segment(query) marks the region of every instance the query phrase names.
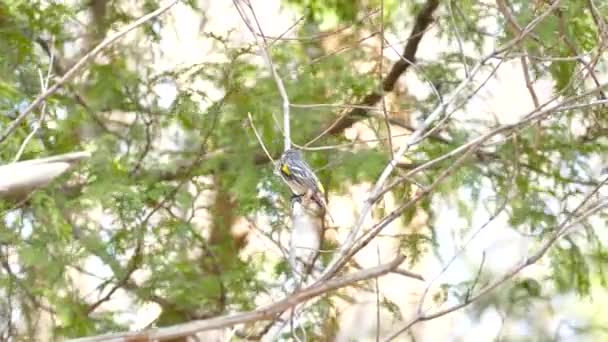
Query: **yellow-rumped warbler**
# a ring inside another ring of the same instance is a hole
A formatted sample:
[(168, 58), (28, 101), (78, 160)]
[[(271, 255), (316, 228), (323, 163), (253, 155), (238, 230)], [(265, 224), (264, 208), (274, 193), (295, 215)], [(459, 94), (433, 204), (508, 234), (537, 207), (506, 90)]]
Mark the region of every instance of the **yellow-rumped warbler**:
[(325, 191), (323, 186), (314, 173), (311, 168), (302, 157), (300, 152), (293, 149), (288, 149), (281, 157), (277, 166), (278, 172), (290, 188), (295, 197), (300, 197), (306, 195), (312, 199), (329, 214), (323, 195)]

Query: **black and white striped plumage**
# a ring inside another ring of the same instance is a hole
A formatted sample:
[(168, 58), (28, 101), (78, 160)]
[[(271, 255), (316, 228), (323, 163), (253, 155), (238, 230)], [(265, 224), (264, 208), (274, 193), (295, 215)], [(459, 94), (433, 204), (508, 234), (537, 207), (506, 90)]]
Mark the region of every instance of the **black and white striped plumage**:
[(293, 194), (297, 196), (301, 196), (308, 195), (316, 202), (327, 211), (327, 207), (324, 198), (324, 189), (321, 183), (308, 164), (302, 157), (300, 152), (293, 149), (289, 149), (282, 155), (277, 166), (278, 172), (290, 188)]

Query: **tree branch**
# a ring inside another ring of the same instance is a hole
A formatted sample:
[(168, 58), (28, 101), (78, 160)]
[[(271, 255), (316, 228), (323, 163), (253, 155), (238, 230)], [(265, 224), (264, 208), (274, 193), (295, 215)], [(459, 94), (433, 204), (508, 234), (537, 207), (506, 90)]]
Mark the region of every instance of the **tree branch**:
[[(382, 92), (373, 92), (365, 96), (358, 105), (365, 106), (375, 106), (382, 98), (382, 93), (391, 92), (394, 88), (399, 78), (411, 65), (408, 61), (414, 63), (416, 59), (416, 55), (420, 41), (422, 40), (424, 34), (429, 26), (433, 21), (433, 15), (439, 4), (439, 0), (427, 0), (425, 5), (415, 18), (415, 22), (403, 52), (402, 56), (392, 67), (382, 82), (381, 86)], [(327, 132), (333, 135), (340, 133), (362, 118), (369, 116), (368, 109), (360, 108), (353, 108), (339, 119)]]
[[(350, 250), (355, 244), (355, 238), (363, 225), (374, 204), (378, 199), (383, 187), (399, 161), (410, 148), (420, 142), (424, 135), (434, 122), (440, 118), (443, 113), (446, 113), (449, 108), (458, 106), (452, 104), (456, 102), (461, 98), (461, 93), (474, 79), (476, 75), (481, 69), (487, 61), (497, 55), (510, 50), (528, 34), (559, 5), (560, 0), (555, 0), (545, 12), (534, 19), (529, 23), (519, 36), (508, 42), (485, 57), (481, 59), (471, 71), (468, 77), (459, 84), (446, 101), (438, 105), (426, 118), (419, 128), (411, 134), (395, 154), (393, 158), (386, 166), (376, 182), (367, 199), (364, 200), (363, 207), (355, 224), (342, 244), (338, 252), (334, 256), (324, 271), (319, 280), (322, 282), (332, 277), (340, 268), (349, 257)], [(524, 125), (535, 117), (527, 117), (514, 125)], [(444, 119), (450, 115), (444, 115)], [(511, 127), (505, 126), (505, 130)]]
[(6, 199), (19, 200), (25, 197), (32, 191), (37, 188), (45, 186), (57, 177), (66, 171), (80, 161), (90, 157), (90, 153), (85, 151), (64, 154), (51, 157), (30, 160), (4, 165), (0, 165), (0, 198)]
[(240, 6), (238, 0), (233, 0), (234, 5), (254, 38), (275, 81), (281, 97), (283, 101), (283, 124), (284, 150), (286, 151), (291, 148), (290, 121), (290, 102), (283, 82), (278, 74), (270, 55), (264, 34), (258, 21), (252, 6), (250, 2), (245, 0), (240, 0), (246, 4), (251, 12), (259, 32), (261, 39), (258, 39), (258, 35), (252, 25), (247, 16)]
[[(524, 269), (540, 260), (555, 243), (560, 238), (568, 233), (581, 222), (590, 216), (608, 207), (608, 201), (606, 200), (585, 211), (569, 224), (567, 224), (571, 216), (560, 224), (556, 229), (554, 234), (542, 244), (540, 248), (531, 256), (527, 258), (521, 263), (512, 268), (496, 281), (480, 290), (478, 294), (469, 297), (463, 302), (442, 310), (429, 314), (419, 314), (394, 333), (388, 337), (385, 341), (393, 341), (394, 339), (417, 323), (423, 321), (428, 321), (445, 315), (461, 309), (484, 296), (507, 282)], [(575, 211), (579, 210), (589, 197), (599, 190), (600, 186), (606, 183), (607, 178), (593, 191), (586, 197)]]
[(73, 342), (124, 341), (166, 339), (189, 336), (202, 331), (224, 328), (253, 321), (266, 320), (304, 301), (357, 282), (381, 276), (394, 270), (405, 260), (405, 256), (400, 255), (391, 262), (325, 282), (321, 284), (311, 286), (275, 302), (258, 308), (253, 311), (231, 314), (210, 319), (194, 321), (161, 328), (147, 330), (139, 332), (124, 332), (107, 334), (71, 340)]

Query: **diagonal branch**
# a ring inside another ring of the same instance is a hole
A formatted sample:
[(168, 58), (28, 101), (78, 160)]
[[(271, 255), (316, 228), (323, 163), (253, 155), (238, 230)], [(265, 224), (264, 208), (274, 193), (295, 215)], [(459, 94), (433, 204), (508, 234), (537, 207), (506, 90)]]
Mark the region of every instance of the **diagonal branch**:
[(169, 3), (146, 15), (128, 25), (121, 30), (105, 39), (91, 51), (86, 54), (52, 86), (42, 93), (24, 109), (14, 121), (12, 121), (0, 136), (0, 143), (7, 139), (31, 112), (39, 106), (47, 98), (56, 92), (66, 83), (70, 80), (90, 61), (101, 51), (131, 31), (165, 12), (180, 0), (171, 0)]
[(158, 340), (188, 336), (203, 331), (224, 328), (244, 323), (268, 319), (300, 303), (328, 292), (333, 291), (360, 281), (371, 279), (389, 273), (394, 270), (405, 260), (405, 256), (400, 255), (391, 262), (328, 281), (321, 284), (311, 286), (275, 302), (258, 308), (252, 311), (227, 315), (205, 320), (199, 320), (156, 329), (151, 329), (139, 332), (129, 332), (113, 333), (71, 340), (73, 342), (127, 341), (141, 341)]
[[(463, 308), (467, 306), (501, 286), (513, 278), (524, 269), (538, 262), (555, 243), (562, 237), (570, 232), (575, 228), (583, 221), (593, 215), (607, 208), (608, 208), (608, 201), (604, 200), (579, 214), (576, 218), (572, 219), (573, 215), (568, 216), (555, 230), (555, 231), (537, 250), (534, 254), (526, 258), (519, 264), (513, 267), (497, 280), (481, 289), (476, 295), (470, 296), (463, 302), (452, 306), (448, 308), (431, 313), (424, 314), (420, 313), (388, 337), (385, 341), (389, 342), (394, 340), (401, 334), (409, 329), (414, 325), (419, 322), (432, 320)], [(603, 182), (584, 198), (574, 213), (578, 212), (583, 208), (585, 203), (608, 181), (607, 177)]]
[[(487, 62), (496, 55), (511, 49), (531, 32), (533, 28), (546, 18), (559, 4), (561, 0), (555, 0), (547, 10), (529, 23), (519, 36), (508, 42), (485, 57), (480, 60), (470, 72), (469, 76), (460, 83), (445, 102), (438, 105), (426, 118), (419, 128), (409, 136), (407, 140), (394, 155), (393, 159), (389, 162), (377, 180), (367, 199), (364, 200), (363, 207), (354, 226), (348, 234), (341, 246), (339, 250), (334, 256), (326, 268), (318, 281), (321, 282), (331, 278), (342, 266), (349, 257), (350, 250), (355, 244), (355, 238), (361, 229), (366, 219), (382, 190), (384, 185), (402, 157), (408, 151), (422, 139), (427, 131), (447, 110), (453, 106), (453, 102), (456, 102), (461, 99), (461, 94), (474, 79), (476, 75)], [(522, 120), (517, 124), (525, 124), (531, 118), (526, 118), (526, 120)], [(449, 113), (444, 118), (449, 117)]]
[[(415, 18), (415, 22), (404, 49), (402, 57), (394, 64), (387, 75), (382, 81), (381, 88), (382, 92), (373, 92), (365, 96), (358, 105), (363, 106), (375, 106), (382, 98), (382, 94), (393, 90), (399, 78), (415, 61), (419, 44), (428, 28), (433, 21), (433, 15), (439, 4), (439, 0), (428, 0), (425, 5)], [(354, 108), (341, 117), (337, 122), (333, 123), (331, 128), (327, 132), (333, 135), (338, 134), (359, 120), (369, 115), (368, 110), (363, 108)]]

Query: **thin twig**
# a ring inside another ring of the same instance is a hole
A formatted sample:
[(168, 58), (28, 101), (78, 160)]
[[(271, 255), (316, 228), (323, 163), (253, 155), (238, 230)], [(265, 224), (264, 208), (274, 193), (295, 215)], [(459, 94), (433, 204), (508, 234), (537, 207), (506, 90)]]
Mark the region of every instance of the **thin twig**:
[[(375, 279), (375, 283), (376, 305), (376, 342), (380, 342), (380, 296), (379, 281), (377, 277)], [(381, 260), (379, 247), (377, 244), (376, 249), (376, 251), (378, 263), (379, 266), (381, 264)]]
[[(559, 20), (558, 21), (558, 28), (561, 34), (561, 37), (566, 46), (569, 48), (574, 55), (578, 55), (577, 46), (570, 39), (568, 35), (567, 28), (567, 23), (565, 22), (565, 18), (560, 8), (556, 12), (556, 16)], [(587, 63), (584, 58), (579, 58), (578, 61), (588, 72), (588, 76), (592, 79), (596, 86), (600, 86), (600, 81), (599, 81), (592, 65), (592, 63)], [(601, 99), (607, 98), (606, 97), (602, 90), (599, 94)]]
[[(43, 123), (46, 116), (46, 100), (42, 105), (38, 122), (32, 130), (24, 140), (17, 153), (13, 161), (13, 163), (17, 162), (20, 158), (26, 147), (29, 142), (37, 132)], [(47, 71), (46, 80), (43, 76), (39, 68), (38, 70), (41, 93), (44, 93), (48, 88), (50, 78), (52, 73), (54, 57), (52, 50), (51, 51), (49, 66)]]
[(265, 39), (267, 38), (273, 40), (267, 45), (270, 47), (275, 43), (280, 40), (285, 40), (284, 36), (286, 35), (295, 27), (302, 21), (307, 17), (303, 15), (299, 18), (290, 26), (282, 33), (277, 37), (273, 37), (275, 38), (259, 35)]
[(456, 41), (460, 52), (460, 57), (463, 67), (465, 73), (465, 77), (469, 76), (468, 66), (466, 61), (466, 57), (464, 53), (463, 44), (458, 25), (456, 23), (455, 16), (452, 9), (453, 5), (453, 0), (448, 0), (448, 9), (450, 16), (450, 22), (453, 28), (456, 37)]
[(527, 88), (529, 92), (535, 108), (539, 106), (539, 102), (538, 97), (536, 93), (530, 76), (529, 69), (526, 56), (521, 56), (520, 61), (521, 61), (524, 78), (526, 85)]
[(285, 33), (282, 34), (277, 37), (269, 36), (262, 36), (265, 38), (272, 40), (269, 46), (279, 40), (286, 41), (295, 41), (299, 42), (306, 41), (314, 41), (319, 40), (336, 35), (355, 26), (359, 25), (366, 20), (371, 17), (377, 14), (380, 10), (376, 9), (369, 12), (362, 18), (351, 24), (336, 29), (330, 32), (323, 32), (318, 34), (307, 36), (293, 37), (285, 38), (284, 35), (292, 29), (296, 25), (307, 16), (303, 16), (296, 21), (296, 23), (292, 24)]
[(391, 272), (397, 274), (404, 276), (405, 277), (416, 279), (421, 281), (425, 281), (424, 277), (421, 276), (421, 275), (411, 272), (407, 270), (401, 269), (395, 269), (395, 270)]
[(592, 15), (593, 20), (597, 27), (598, 35), (600, 37), (600, 41), (603, 46), (608, 40), (608, 25), (596, 6), (592, 0), (587, 0), (587, 4), (590, 11)]
[(264, 36), (264, 34), (258, 21), (252, 6), (248, 1), (240, 0), (246, 4), (251, 12), (262, 39), (258, 39), (258, 35), (255, 31), (248, 17), (239, 5), (239, 0), (232, 0), (241, 17), (252, 34), (273, 77), (283, 101), (283, 124), (284, 150), (286, 151), (291, 148), (290, 119), (290, 102), (284, 85), (272, 61)]
[[(417, 14), (414, 24), (402, 53), (400, 54), (403, 58), (393, 64), (387, 75), (382, 81), (381, 88), (386, 92), (391, 92), (394, 88), (398, 80), (412, 64), (404, 61), (415, 61), (419, 45), (425, 33), (433, 21), (433, 15), (440, 2), (439, 0), (427, 0), (421, 11)], [(362, 109), (353, 109), (342, 116), (337, 123), (332, 124), (332, 128), (327, 133), (334, 134), (341, 132), (358, 120), (367, 116), (367, 112)], [(361, 100), (360, 105), (369, 106), (375, 106), (381, 99), (381, 95), (377, 92), (371, 92)]]
[(273, 164), (273, 166), (275, 162), (271, 155), (267, 149), (262, 139), (255, 126), (250, 112), (248, 115), (249, 122), (260, 145), (269, 159)]
[(482, 271), (485, 264), (486, 257), (486, 253), (484, 250), (482, 253), (482, 258), (479, 265), (477, 273), (474, 279), (473, 283), (469, 289), (468, 287), (465, 297), (465, 301), (468, 301), (470, 298), (472, 293), (479, 282), (479, 281), (481, 277)]
[[(419, 314), (388, 337), (385, 341), (387, 342), (392, 341), (401, 334), (409, 329), (418, 322), (427, 321), (440, 317), (461, 309), (476, 301), (507, 282), (524, 269), (540, 260), (555, 243), (558, 239), (575, 227), (585, 219), (605, 208), (608, 207), (608, 201), (604, 201), (582, 213), (571, 223), (566, 225), (567, 220), (555, 228), (555, 233), (548, 239), (541, 246), (533, 255), (527, 258), (521, 263), (515, 266), (504, 274), (501, 278), (491, 284), (486, 286), (475, 295), (470, 297), (465, 301), (445, 309), (429, 314)], [(599, 189), (599, 187), (584, 199), (588, 198)]]
[[(384, 89), (380, 88), (381, 101), (381, 105), (385, 127), (387, 131), (388, 142), (389, 150), (389, 155), (390, 159), (393, 159), (394, 155), (391, 126), (389, 120), (389, 116), (387, 112), (386, 100), (385, 95)], [(384, 1), (382, 0), (380, 2), (380, 55), (378, 69), (378, 77), (381, 83), (383, 79), (383, 70), (384, 48), (385, 39), (384, 34)]]
[[(460, 94), (473, 80), (476, 75), (487, 61), (495, 55), (502, 52), (507, 51), (520, 41), (555, 8), (557, 7), (560, 1), (556, 0), (545, 12), (534, 19), (522, 31), (521, 35), (510, 41), (481, 60), (478, 63), (471, 71), (469, 77), (462, 81), (447, 100), (438, 105), (432, 113), (430, 113), (422, 124), (407, 140), (399, 149), (379, 177), (364, 204), (358, 219), (342, 244), (339, 251), (332, 259), (320, 277), (318, 282), (322, 282), (332, 277), (344, 263), (355, 243), (355, 239), (371, 209), (388, 178), (402, 157), (414, 144), (419, 142), (419, 138), (425, 133), (432, 123), (434, 123), (460, 95)], [(520, 121), (519, 124), (526, 124), (526, 119)]]
[[(404, 56), (398, 53), (393, 44), (391, 44), (384, 36), (384, 41), (388, 47), (392, 49), (396, 53), (397, 53), (400, 59), (412, 68), (418, 73), (424, 77), (424, 79), (428, 84), (434, 94), (437, 98), (437, 100), (440, 104), (442, 101), (442, 97), (438, 90), (432, 81), (424, 70), (412, 61), (409, 60)], [(466, 74), (468, 78), (468, 71)]]

